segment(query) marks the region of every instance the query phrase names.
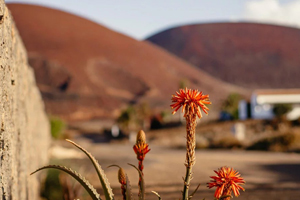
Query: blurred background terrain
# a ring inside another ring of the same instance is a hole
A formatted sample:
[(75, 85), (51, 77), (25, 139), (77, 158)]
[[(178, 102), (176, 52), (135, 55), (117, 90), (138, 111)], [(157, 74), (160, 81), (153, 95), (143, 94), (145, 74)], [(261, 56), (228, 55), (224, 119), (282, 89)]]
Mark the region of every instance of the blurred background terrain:
[[(53, 163), (77, 161), (87, 171), (91, 171), (83, 158), (78, 155), (66, 159), (58, 156), (66, 153), (66, 145), (60, 139), (73, 138), (80, 144), (88, 146), (104, 166), (129, 162), (134, 163), (134, 157), (122, 152), (128, 152), (135, 139), (135, 133), (141, 129), (145, 130), (152, 150), (149, 154), (149, 162), (148, 177), (150, 188), (162, 192), (169, 198), (176, 198), (175, 191), (180, 191), (184, 157), (185, 133), (184, 122), (181, 114), (171, 115), (170, 103), (171, 95), (180, 88), (187, 87), (200, 90), (209, 95), (212, 102), (209, 115), (202, 118), (197, 130), (197, 167), (194, 181), (199, 179), (202, 186), (200, 194), (206, 192), (204, 186), (212, 172), (222, 165), (229, 165), (241, 170), (249, 186), (245, 194), (241, 195), (240, 199), (263, 199), (267, 196), (277, 199), (298, 199), (300, 178), (299, 174), (300, 164), (300, 80), (300, 30), (293, 17), (287, 17), (290, 21), (275, 20), (277, 16), (290, 13), (297, 17), (300, 12), (300, 1), (285, 1), (264, 0), (260, 1), (244, 1), (246, 6), (245, 16), (240, 20), (235, 20), (217, 18), (204, 20), (174, 23), (154, 31), (141, 34), (116, 30), (92, 20), (84, 15), (89, 10), (79, 13), (69, 12), (66, 7), (52, 6), (43, 3), (25, 4), (8, 1), (7, 5), (10, 10), (28, 53), (29, 64), (34, 68), (38, 86), (42, 94), (51, 123), (53, 137), (57, 139), (53, 143)], [(171, 177), (181, 174), (176, 180), (166, 178), (162, 180), (156, 174), (169, 173), (168, 166), (178, 165)], [(118, 22), (126, 21), (119, 17), (116, 10), (115, 14)], [(155, 181), (161, 181), (161, 187), (155, 187)], [(129, 174), (133, 176), (134, 170), (127, 169)], [(69, 185), (63, 177), (63, 186)], [(235, 5), (242, 6), (239, 2), (231, 1)], [(182, 158), (180, 163), (177, 158), (180, 154)], [(117, 183), (112, 181), (113, 186), (117, 188)], [(110, 6), (116, 8), (107, 2), (107, 10)], [(161, 154), (169, 159), (160, 158)], [(115, 157), (109, 156), (112, 151)], [(215, 7), (216, 11), (223, 8)], [(263, 9), (264, 15), (259, 11)], [(265, 17), (258, 18), (260, 14)], [(120, 150), (119, 154), (114, 149)]]

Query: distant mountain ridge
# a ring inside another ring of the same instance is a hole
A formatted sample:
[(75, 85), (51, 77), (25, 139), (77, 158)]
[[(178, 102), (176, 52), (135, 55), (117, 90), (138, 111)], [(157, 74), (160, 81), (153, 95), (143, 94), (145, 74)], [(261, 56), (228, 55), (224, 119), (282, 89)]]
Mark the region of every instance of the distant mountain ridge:
[(199, 24), (182, 26), (165, 30), (150, 37), (146, 40), (163, 48), (177, 56), (185, 60), (200, 69), (205, 71), (211, 75), (229, 83), (251, 89), (264, 88), (300, 88), (300, 29), (280, 26), (251, 23), (212, 23), (210, 24)]
[(209, 93), (214, 104), (210, 117), (216, 117), (221, 102), (229, 93), (236, 92), (244, 94), (248, 94), (246, 90), (223, 82), (199, 70), (173, 55), (147, 41), (138, 41), (110, 30), (89, 20), (61, 11), (40, 6), (21, 4), (7, 4), (13, 16), (20, 34), (27, 49), (31, 66), (35, 69), (36, 79), (46, 104), (47, 113), (58, 115), (67, 120), (86, 120), (103, 117), (115, 118), (120, 114), (120, 110), (131, 104), (146, 102), (154, 111), (171, 110), (169, 106), (171, 96), (178, 88), (181, 80), (188, 80), (191, 88), (202, 90), (205, 94)]

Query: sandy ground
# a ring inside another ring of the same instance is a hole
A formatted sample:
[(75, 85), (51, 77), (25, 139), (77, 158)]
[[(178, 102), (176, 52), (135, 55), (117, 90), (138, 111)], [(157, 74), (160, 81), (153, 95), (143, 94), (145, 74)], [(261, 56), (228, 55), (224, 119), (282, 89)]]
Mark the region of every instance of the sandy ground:
[[(300, 154), (292, 153), (263, 152), (257, 151), (223, 150), (197, 150), (196, 155), (197, 161), (193, 169), (193, 179), (191, 183), (191, 192), (200, 182), (201, 186), (193, 199), (213, 199), (214, 190), (206, 188), (206, 183), (210, 181), (210, 176), (214, 175), (213, 170), (217, 170), (220, 166), (229, 166), (238, 170), (246, 181), (245, 187), (246, 191), (241, 193), (240, 200), (246, 199), (257, 200), (263, 199), (282, 200), (300, 200)], [(182, 177), (185, 173), (185, 166), (183, 165), (185, 158), (185, 151), (182, 149), (173, 149), (149, 143), (151, 150), (146, 156), (144, 173), (146, 183), (147, 199), (158, 199), (150, 192), (153, 190), (157, 191), (162, 197), (162, 199), (180, 199), (183, 185)], [(116, 199), (122, 199), (119, 195), (119, 185), (117, 179), (117, 168), (105, 168), (112, 164), (117, 164), (124, 168), (130, 179), (134, 195), (135, 196), (137, 192), (138, 175), (135, 169), (126, 163), (138, 164), (132, 149), (132, 144), (128, 143), (95, 143), (93, 140), (80, 136), (73, 140), (89, 151), (96, 157), (106, 173), (111, 185), (114, 189), (116, 195)], [(80, 158), (75, 158), (71, 159), (66, 159), (67, 163), (76, 163), (78, 170), (82, 172), (98, 188), (102, 188), (99, 184), (94, 170), (88, 160)], [(68, 148), (73, 148), (71, 144), (67, 144), (67, 142), (58, 142)]]

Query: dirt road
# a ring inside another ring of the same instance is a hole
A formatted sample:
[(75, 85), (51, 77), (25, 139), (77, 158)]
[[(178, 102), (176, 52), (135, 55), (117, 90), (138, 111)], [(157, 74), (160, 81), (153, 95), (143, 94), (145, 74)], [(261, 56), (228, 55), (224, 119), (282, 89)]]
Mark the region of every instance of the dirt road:
[[(206, 187), (206, 183), (210, 180), (209, 176), (215, 175), (213, 171), (222, 166), (229, 166), (234, 168), (239, 171), (246, 181), (245, 190), (238, 199), (242, 200), (245, 199), (258, 200), (262, 199), (283, 200), (300, 200), (300, 154), (292, 153), (261, 152), (257, 151), (221, 150), (197, 150), (196, 155), (197, 161), (193, 169), (194, 172), (191, 184), (191, 190), (195, 189), (197, 184), (201, 184), (199, 190), (193, 199), (213, 199), (214, 190), (210, 190)], [(146, 156), (144, 173), (146, 183), (147, 199), (158, 199), (150, 192), (154, 190), (161, 194), (163, 199), (180, 199), (183, 185), (182, 177), (185, 173), (185, 168), (183, 164), (185, 159), (185, 151), (182, 149), (172, 149), (161, 146), (150, 144), (151, 151)], [(137, 191), (136, 183), (138, 182), (138, 176), (136, 170), (126, 163), (138, 164), (132, 149), (133, 144), (127, 143), (94, 143), (93, 141), (83, 137), (75, 137), (74, 141), (83, 146), (95, 156), (104, 169), (111, 184), (115, 191), (117, 199), (122, 199), (119, 196), (119, 185), (117, 179), (117, 168), (111, 168), (107, 169), (106, 167), (112, 164), (117, 164), (124, 168), (130, 179), (135, 195)], [(84, 172), (91, 181), (97, 188), (101, 188), (90, 163), (85, 159), (76, 159), (71, 161), (84, 166)], [(72, 146), (64, 143), (64, 146), (72, 148)]]

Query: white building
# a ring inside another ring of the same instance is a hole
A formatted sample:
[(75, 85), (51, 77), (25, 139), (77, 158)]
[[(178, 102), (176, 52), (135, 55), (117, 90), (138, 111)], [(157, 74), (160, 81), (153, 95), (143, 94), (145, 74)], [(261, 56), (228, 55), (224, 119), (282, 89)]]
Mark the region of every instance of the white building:
[[(292, 106), (292, 110), (287, 114), (287, 118), (290, 120), (294, 120), (299, 118), (300, 116), (300, 89), (261, 89), (259, 90), (255, 90), (252, 94), (250, 102), (251, 108), (251, 117), (254, 119), (271, 119), (274, 117), (273, 108), (275, 104), (291, 104)], [(245, 103), (241, 102), (239, 106), (241, 110), (245, 110), (244, 106)], [(242, 117), (246, 115), (242, 112), (240, 116)]]

